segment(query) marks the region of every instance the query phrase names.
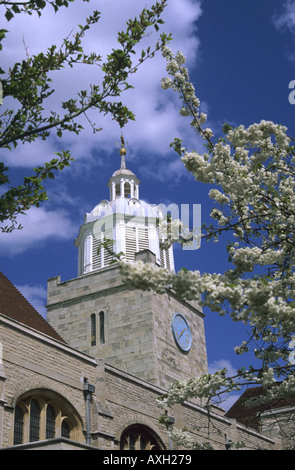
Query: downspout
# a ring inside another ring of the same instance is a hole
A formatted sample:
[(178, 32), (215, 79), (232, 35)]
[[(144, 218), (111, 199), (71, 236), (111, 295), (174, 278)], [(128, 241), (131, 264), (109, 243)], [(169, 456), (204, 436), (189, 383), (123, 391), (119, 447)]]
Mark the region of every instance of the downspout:
[(5, 388), (6, 376), (3, 361), (3, 346), (1, 340), (0, 343), (0, 447), (4, 446), (3, 445), (3, 428), (2, 424), (4, 421), (4, 406), (6, 405), (5, 396)]
[(85, 401), (86, 417), (86, 436), (85, 434), (86, 440), (86, 444), (91, 445), (91, 401), (92, 395), (95, 391), (95, 387), (88, 382), (88, 379), (84, 379), (83, 389)]

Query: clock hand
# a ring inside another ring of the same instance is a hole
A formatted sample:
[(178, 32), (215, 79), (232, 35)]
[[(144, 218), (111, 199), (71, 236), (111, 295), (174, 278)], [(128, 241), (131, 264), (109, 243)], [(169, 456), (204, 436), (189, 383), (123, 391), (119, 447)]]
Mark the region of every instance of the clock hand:
[(178, 337), (179, 340), (180, 338), (184, 332), (185, 331), (185, 327), (181, 332)]

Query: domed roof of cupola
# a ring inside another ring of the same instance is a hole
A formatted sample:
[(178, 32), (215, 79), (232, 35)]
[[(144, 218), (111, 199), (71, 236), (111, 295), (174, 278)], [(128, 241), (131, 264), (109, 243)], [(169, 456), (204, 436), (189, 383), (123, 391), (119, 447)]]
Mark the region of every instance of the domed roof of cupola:
[(134, 173), (130, 170), (125, 168), (121, 168), (117, 170), (113, 173), (112, 177), (114, 177), (120, 175), (129, 175), (135, 177), (136, 177)]
[(122, 214), (126, 216), (141, 217), (155, 219), (162, 216), (159, 210), (156, 206), (150, 204), (143, 200), (139, 200), (135, 198), (127, 198), (121, 197), (111, 201), (104, 200), (99, 203), (90, 213), (86, 213), (85, 216), (84, 222), (92, 222), (113, 214)]

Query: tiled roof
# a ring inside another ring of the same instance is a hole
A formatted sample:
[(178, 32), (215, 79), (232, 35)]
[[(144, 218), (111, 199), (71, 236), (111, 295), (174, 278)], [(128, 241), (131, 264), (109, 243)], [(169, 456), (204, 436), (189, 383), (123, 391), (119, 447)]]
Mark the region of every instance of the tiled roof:
[(0, 313), (10, 318), (24, 324), (61, 342), (65, 343), (64, 339), (57, 333), (54, 329), (38, 312), (25, 298), (11, 282), (7, 278), (1, 271), (0, 273)]
[(240, 423), (255, 430), (259, 430), (260, 415), (263, 411), (272, 410), (289, 406), (291, 405), (294, 406), (295, 402), (295, 396), (288, 397), (279, 399), (275, 399), (266, 403), (255, 406), (250, 407), (245, 405), (248, 400), (252, 398), (256, 398), (263, 395), (265, 392), (262, 386), (258, 386), (256, 387), (250, 387), (244, 392), (227, 412), (225, 415), (226, 417), (236, 419)]

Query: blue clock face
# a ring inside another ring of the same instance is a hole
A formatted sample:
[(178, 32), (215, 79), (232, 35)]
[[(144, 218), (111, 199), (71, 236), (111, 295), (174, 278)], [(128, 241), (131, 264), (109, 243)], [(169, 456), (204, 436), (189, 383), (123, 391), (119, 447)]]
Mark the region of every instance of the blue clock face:
[(190, 329), (188, 324), (185, 318), (181, 314), (177, 313), (173, 315), (172, 322), (172, 329), (175, 340), (180, 349), (186, 352), (190, 350), (192, 341)]

